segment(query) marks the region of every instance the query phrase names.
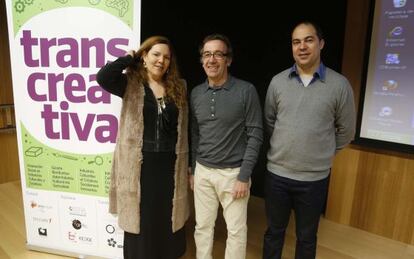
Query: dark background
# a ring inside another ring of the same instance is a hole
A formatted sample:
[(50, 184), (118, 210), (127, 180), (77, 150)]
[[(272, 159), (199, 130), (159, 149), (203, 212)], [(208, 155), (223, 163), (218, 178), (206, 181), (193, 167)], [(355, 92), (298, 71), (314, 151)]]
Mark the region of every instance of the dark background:
[[(205, 75), (199, 60), (198, 46), (205, 36), (212, 33), (221, 33), (227, 35), (232, 43), (234, 55), (230, 73), (239, 78), (249, 81), (255, 85), (260, 97), (263, 106), (268, 85), (272, 77), (293, 64), (290, 42), (291, 31), (296, 23), (303, 20), (310, 20), (319, 24), (325, 35), (325, 46), (322, 52), (322, 59), (325, 64), (337, 71), (341, 72), (342, 55), (346, 13), (346, 0), (320, 1), (311, 0), (303, 1), (234, 1), (218, 0), (206, 1), (142, 0), (141, 40), (154, 35), (162, 35), (168, 37), (174, 45), (182, 77), (186, 79), (190, 90), (195, 86), (205, 80)], [(266, 167), (266, 152), (268, 145), (268, 139), (266, 136), (260, 157), (252, 176), (252, 194), (263, 197), (263, 178)]]

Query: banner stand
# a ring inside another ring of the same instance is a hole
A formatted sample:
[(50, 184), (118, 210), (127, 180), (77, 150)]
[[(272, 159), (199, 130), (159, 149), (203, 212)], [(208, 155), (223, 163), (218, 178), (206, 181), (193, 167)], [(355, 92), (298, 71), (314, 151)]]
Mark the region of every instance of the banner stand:
[(117, 217), (108, 213), (108, 196), (112, 156), (115, 146), (121, 102), (120, 98), (113, 96), (102, 89), (96, 81), (96, 74), (101, 67), (132, 49), (136, 50), (140, 42), (140, 28), (141, 6), (140, 0), (56, 0), (52, 1), (30, 0), (6, 0), (17, 140), (27, 241), (27, 249), (82, 258), (122, 258), (123, 250), (123, 231), (117, 226)]

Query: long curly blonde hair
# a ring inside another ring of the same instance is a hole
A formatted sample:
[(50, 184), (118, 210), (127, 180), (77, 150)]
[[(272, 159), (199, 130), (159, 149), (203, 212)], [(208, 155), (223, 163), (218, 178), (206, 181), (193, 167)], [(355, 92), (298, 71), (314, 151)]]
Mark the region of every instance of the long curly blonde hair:
[(171, 43), (169, 39), (163, 36), (152, 36), (144, 41), (140, 46), (139, 50), (133, 52), (133, 56), (136, 61), (131, 65), (127, 68), (127, 72), (135, 75), (138, 80), (144, 82), (148, 82), (148, 78), (147, 71), (143, 63), (144, 62), (143, 58), (151, 49), (154, 45), (159, 44), (166, 44), (169, 48), (171, 54), (169, 67), (167, 71), (163, 76), (163, 81), (165, 85), (165, 89), (167, 97), (171, 100), (180, 108), (181, 108), (187, 103), (185, 81), (180, 78), (180, 75), (174, 50)]

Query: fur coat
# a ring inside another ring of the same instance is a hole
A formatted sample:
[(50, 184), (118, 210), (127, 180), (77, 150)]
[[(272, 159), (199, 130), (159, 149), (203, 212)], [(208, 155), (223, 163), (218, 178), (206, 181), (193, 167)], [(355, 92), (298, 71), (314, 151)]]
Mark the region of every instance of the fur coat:
[[(143, 125), (143, 110), (145, 90), (143, 84), (128, 76), (128, 84), (124, 95), (116, 144), (112, 164), (111, 178), (109, 194), (109, 212), (118, 215), (118, 224), (125, 231), (137, 234), (140, 232), (140, 194), (141, 196), (140, 184), (141, 166), (143, 158), (142, 152), (144, 123)], [(187, 130), (188, 124), (188, 106), (179, 108), (178, 124), (177, 129), (178, 133), (175, 153), (176, 151), (175, 174), (175, 182), (173, 198), (172, 215), (172, 231), (175, 232), (183, 227), (189, 215), (188, 188), (188, 134)]]

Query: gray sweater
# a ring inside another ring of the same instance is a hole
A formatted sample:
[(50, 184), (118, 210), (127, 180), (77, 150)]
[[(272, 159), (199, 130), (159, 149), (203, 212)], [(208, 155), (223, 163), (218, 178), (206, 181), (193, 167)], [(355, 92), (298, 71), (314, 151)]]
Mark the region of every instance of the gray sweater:
[(314, 181), (322, 179), (328, 176), (335, 153), (349, 143), (355, 135), (355, 109), (352, 89), (347, 79), (340, 74), (327, 68), (321, 76), (314, 79), (309, 86), (304, 87), (296, 74), (292, 69), (288, 69), (274, 76), (268, 88), (264, 110), (265, 124), (266, 129), (270, 136), (270, 148), (267, 154), (267, 169), (271, 172), (283, 177), (301, 181)]

